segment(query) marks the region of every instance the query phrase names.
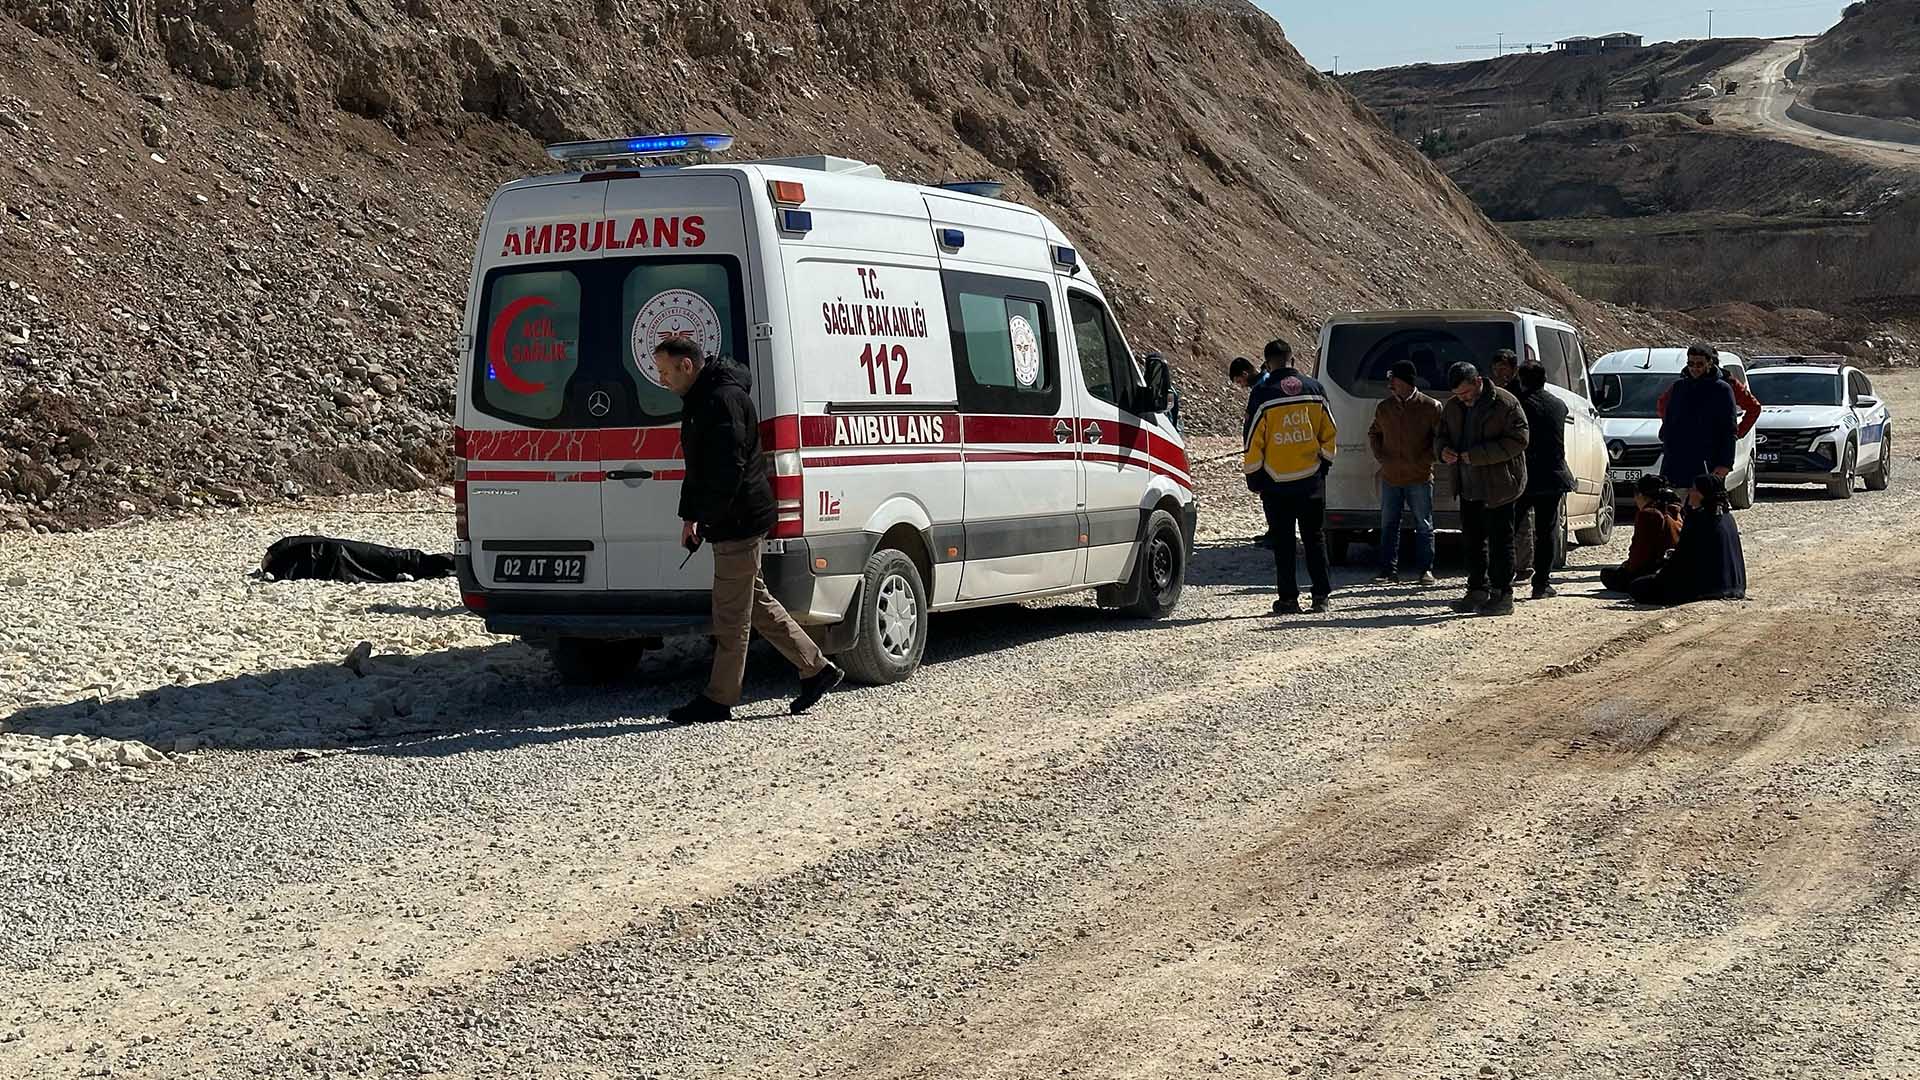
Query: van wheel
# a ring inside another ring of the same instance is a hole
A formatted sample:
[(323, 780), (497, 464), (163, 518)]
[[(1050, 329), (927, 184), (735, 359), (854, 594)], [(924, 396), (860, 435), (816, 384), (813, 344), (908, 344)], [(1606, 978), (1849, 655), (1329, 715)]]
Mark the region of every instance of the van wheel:
[(550, 648), (550, 655), (562, 682), (572, 685), (593, 685), (615, 682), (628, 676), (637, 665), (645, 650), (644, 644), (638, 641), (573, 638), (559, 638)]
[(1184, 537), (1173, 515), (1164, 510), (1156, 510), (1149, 516), (1143, 547), (1135, 561), (1134, 578), (1129, 592), (1138, 598), (1120, 610), (1128, 617), (1144, 619), (1162, 618), (1174, 611), (1183, 590), (1186, 565)]
[(1606, 544), (1610, 541), (1616, 522), (1615, 486), (1610, 478), (1604, 482), (1594, 527), (1579, 531), (1576, 535), (1577, 542), (1584, 546), (1598, 546)]
[(1866, 486), (1869, 491), (1886, 491), (1891, 484), (1893, 446), (1892, 433), (1889, 429), (1883, 436), (1881, 448), (1881, 457), (1874, 472), (1866, 477)]
[(867, 562), (859, 598), (858, 627), (853, 647), (835, 658), (855, 681), (871, 686), (900, 682), (910, 676), (920, 663), (924, 653), (928, 622), (926, 589), (919, 570), (908, 556), (893, 548), (876, 551)]
[(1828, 482), (1828, 494), (1832, 499), (1852, 499), (1857, 465), (1857, 449), (1854, 443), (1849, 442), (1843, 454), (1842, 464), (1838, 475)]

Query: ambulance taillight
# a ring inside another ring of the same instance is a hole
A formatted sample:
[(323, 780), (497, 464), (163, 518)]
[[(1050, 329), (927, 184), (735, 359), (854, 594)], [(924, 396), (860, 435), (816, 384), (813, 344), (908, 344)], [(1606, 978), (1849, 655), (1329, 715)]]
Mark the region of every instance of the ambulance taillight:
[(804, 534), (804, 481), (800, 445), (799, 427), (796, 418), (787, 417), (763, 427), (763, 436), (772, 455), (772, 486), (776, 504), (776, 519), (769, 537), (777, 539), (799, 538)]
[(456, 540), (470, 540), (469, 522), (467, 471), (468, 439), (466, 429), (456, 428), (454, 434), (453, 461), (452, 465), (455, 506)]

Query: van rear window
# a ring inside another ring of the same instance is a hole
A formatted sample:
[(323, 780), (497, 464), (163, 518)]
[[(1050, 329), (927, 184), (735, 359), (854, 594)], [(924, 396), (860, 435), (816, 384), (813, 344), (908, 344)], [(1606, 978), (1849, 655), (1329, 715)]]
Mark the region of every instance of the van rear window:
[(680, 402), (659, 380), (652, 348), (668, 335), (693, 337), (709, 353), (747, 362), (744, 306), (738, 262), (730, 257), (600, 259), (498, 269), (486, 278), (474, 359), (474, 408), (528, 427), (571, 428), (660, 426), (678, 421)]
[(1445, 373), (1456, 361), (1472, 362), (1484, 375), (1489, 373), (1493, 353), (1503, 348), (1518, 351), (1516, 323), (1500, 321), (1476, 322), (1435, 322), (1354, 323), (1332, 327), (1322, 374), (1351, 396), (1362, 398), (1386, 398), (1386, 381), (1392, 365), (1401, 360), (1411, 360), (1416, 367), (1419, 388), (1440, 396), (1448, 392)]

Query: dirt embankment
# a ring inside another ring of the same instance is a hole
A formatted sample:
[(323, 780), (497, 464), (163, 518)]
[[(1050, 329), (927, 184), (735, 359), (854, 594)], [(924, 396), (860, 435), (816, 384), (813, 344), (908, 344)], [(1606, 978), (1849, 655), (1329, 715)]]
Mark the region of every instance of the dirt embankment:
[(1879, 79), (1920, 70), (1920, 0), (1864, 0), (1846, 6), (1841, 21), (1807, 47), (1800, 77), (1803, 81), (1830, 84), (1866, 79)]
[(1546, 105), (1555, 100), (1556, 89), (1571, 106), (1576, 87), (1584, 79), (1595, 78), (1604, 82), (1609, 100), (1641, 100), (1649, 79), (1658, 81), (1666, 92), (1677, 94), (1685, 88), (1711, 80), (1718, 71), (1765, 48), (1765, 39), (1719, 39), (1711, 41), (1672, 42), (1590, 56), (1570, 56), (1560, 52), (1524, 53), (1488, 60), (1442, 65), (1424, 64), (1357, 72), (1341, 80), (1362, 101), (1377, 110), (1403, 106), (1463, 107), (1473, 105)]
[(1448, 163), (1451, 176), (1495, 220), (1589, 217), (1625, 217), (1707, 211), (1763, 216), (1811, 213), (1836, 216), (1869, 209), (1903, 186), (1904, 178), (1886, 170), (1789, 144), (1716, 129), (1682, 113), (1627, 115), (1547, 124), (1517, 136), (1482, 143)]
[(0, 20), (0, 158), (13, 164), (0, 186), (0, 523), (69, 524), (284, 492), (427, 484), (442, 474), (455, 339), (478, 210), (498, 181), (542, 168), (538, 140), (695, 126), (736, 131), (739, 156), (825, 151), (873, 161), (903, 179), (1006, 178), (1009, 197), (1044, 208), (1079, 239), (1110, 290), (1133, 343), (1174, 357), (1196, 429), (1227, 425), (1236, 408), (1219, 389), (1221, 361), (1281, 333), (1305, 342), (1325, 312), (1357, 306), (1521, 304), (1570, 313), (1600, 341), (1622, 336), (1621, 325), (1545, 273), (1422, 158), (1292, 50), (1278, 24), (1245, 2), (822, 0), (512, 4), (422, 0), (375, 8), (344, 0), (118, 7), (121, 17), (90, 17), (57, 0), (6, 0)]
[(1920, 75), (1907, 74), (1889, 78), (1854, 81), (1818, 86), (1807, 97), (1808, 104), (1823, 111), (1854, 114), (1889, 119), (1920, 119)]

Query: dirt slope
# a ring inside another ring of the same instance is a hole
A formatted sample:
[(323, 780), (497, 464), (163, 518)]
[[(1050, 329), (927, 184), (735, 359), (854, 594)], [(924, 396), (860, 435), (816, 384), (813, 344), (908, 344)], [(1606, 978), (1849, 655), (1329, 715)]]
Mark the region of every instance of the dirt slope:
[(1477, 144), (1446, 163), (1453, 179), (1495, 220), (1588, 217), (1635, 217), (1656, 214), (1713, 211), (1761, 217), (1794, 214), (1840, 215), (1874, 209), (1912, 182), (1897, 172), (1814, 150), (1699, 123), (1695, 116), (1676, 113), (1637, 113), (1547, 123), (1518, 135)]
[(1711, 79), (1717, 71), (1763, 49), (1764, 39), (1719, 39), (1710, 41), (1658, 43), (1645, 48), (1581, 57), (1553, 53), (1511, 54), (1501, 58), (1444, 65), (1423, 64), (1358, 72), (1342, 78), (1343, 84), (1376, 111), (1397, 106), (1461, 107), (1470, 105), (1507, 104), (1546, 105), (1558, 86), (1570, 91), (1585, 76), (1596, 73), (1607, 80), (1611, 97), (1636, 101), (1649, 77), (1660, 79), (1670, 94)]
[(1079, 238), (1115, 296), (1133, 342), (1176, 358), (1196, 427), (1219, 426), (1234, 408), (1218, 388), (1220, 362), (1281, 332), (1302, 340), (1324, 312), (1359, 305), (1517, 303), (1571, 312), (1604, 343), (1622, 328), (1537, 268), (1432, 167), (1301, 59), (1272, 20), (1244, 2), (789, 0), (677, 4), (607, 0), (496, 4), (411, 0), (390, 7), (339, 0), (123, 4), (103, 18), (59, 0), (0, 0), (0, 162), (0, 421), (0, 523), (93, 521), (213, 498), (431, 482), (443, 469), (451, 362), (477, 211), (494, 184), (540, 167), (538, 139), (712, 125), (738, 132), (740, 156), (823, 150), (878, 162), (899, 178), (1006, 177), (1010, 197), (1041, 206)]
[(1841, 21), (1808, 46), (1800, 78), (1824, 84), (1891, 77), (1920, 71), (1920, 0), (1866, 0), (1846, 6)]

